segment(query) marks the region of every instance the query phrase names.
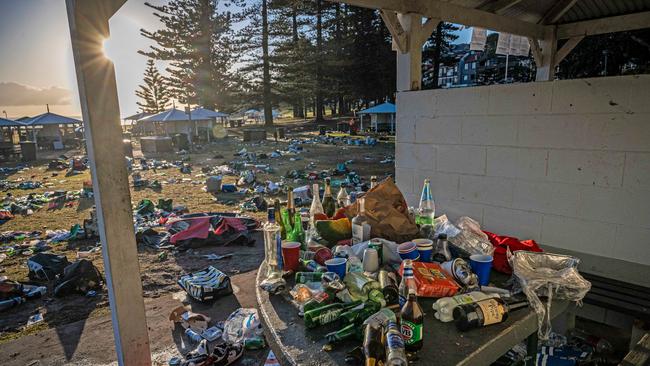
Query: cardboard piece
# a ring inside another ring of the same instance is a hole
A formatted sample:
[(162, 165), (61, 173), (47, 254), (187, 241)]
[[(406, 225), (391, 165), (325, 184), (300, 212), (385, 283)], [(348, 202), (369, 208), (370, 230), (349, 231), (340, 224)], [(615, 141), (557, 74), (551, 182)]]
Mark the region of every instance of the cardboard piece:
[[(392, 178), (389, 177), (364, 194), (366, 216), (371, 227), (371, 238), (382, 238), (399, 243), (407, 241), (415, 237), (418, 233), (418, 229), (415, 223), (415, 219), (408, 214), (408, 206), (401, 192), (394, 182)], [(358, 206), (356, 203), (346, 207), (346, 216), (351, 220), (357, 214)]]

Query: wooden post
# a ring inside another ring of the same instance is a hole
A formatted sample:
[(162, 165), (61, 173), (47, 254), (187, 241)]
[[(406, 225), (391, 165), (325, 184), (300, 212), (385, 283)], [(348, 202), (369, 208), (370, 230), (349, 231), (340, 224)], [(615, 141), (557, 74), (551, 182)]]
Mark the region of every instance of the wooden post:
[(422, 55), (421, 44), (418, 44), (416, 35), (422, 21), (422, 17), (417, 14), (398, 14), (397, 17), (402, 27), (407, 34), (407, 53), (397, 52), (397, 91), (421, 90), (421, 73)]
[(555, 75), (555, 68), (556, 64), (555, 60), (557, 52), (557, 43), (556, 26), (548, 26), (546, 30), (544, 39), (539, 40), (540, 56), (541, 61), (537, 65), (536, 81), (549, 81), (554, 79)]
[(66, 0), (72, 45), (82, 112), (98, 217), (98, 225), (101, 241), (117, 357), (119, 365), (150, 365), (151, 361), (148, 334), (134, 231), (128, 177), (124, 155), (116, 152), (115, 146), (123, 146), (114, 65), (102, 53), (102, 41), (109, 37), (109, 19), (127, 0)]

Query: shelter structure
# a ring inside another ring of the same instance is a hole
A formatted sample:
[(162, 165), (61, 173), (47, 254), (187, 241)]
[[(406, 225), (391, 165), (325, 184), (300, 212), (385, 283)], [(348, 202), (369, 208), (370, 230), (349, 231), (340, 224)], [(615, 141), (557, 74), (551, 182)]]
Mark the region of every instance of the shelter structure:
[(2, 118), (0, 118), (0, 127), (2, 139), (1, 143), (9, 142), (13, 144), (19, 143), (19, 134), (21, 128), (26, 128), (25, 124), (18, 121)]
[(48, 111), (49, 112), (21, 121), (24, 124), (31, 127), (32, 136), (39, 146), (51, 146), (56, 149), (61, 148), (67, 144), (79, 139), (74, 128), (81, 127), (83, 123), (81, 120), (52, 113)]
[[(487, 230), (539, 240), (544, 246), (581, 254), (584, 267), (593, 272), (647, 285), (650, 257), (646, 244), (650, 226), (649, 195), (650, 135), (648, 100), (650, 77), (620, 77), (552, 82), (556, 65), (586, 36), (650, 27), (650, 0), (488, 0), (335, 0), (341, 2), (379, 10), (392, 36), (397, 55), (396, 178), (410, 205), (417, 201), (417, 184), (425, 176), (431, 177), (439, 209), (451, 216), (468, 215), (479, 219)], [(135, 239), (133, 222), (125, 159), (114, 151), (121, 143), (120, 115), (114, 68), (102, 51), (103, 41), (109, 37), (109, 20), (127, 0), (66, 0), (72, 45), (91, 168), (118, 361), (120, 365), (150, 365), (151, 358)], [(457, 89), (421, 91), (421, 47), (441, 20), (529, 37), (537, 67), (537, 80), (550, 82)]]
[(370, 128), (376, 132), (383, 131), (387, 131), (394, 134), (395, 128), (395, 121), (396, 109), (394, 104), (387, 102), (365, 109), (357, 113), (360, 115), (360, 129), (363, 130), (363, 117), (366, 115), (370, 116)]
[(196, 110), (196, 114), (193, 110), (188, 113), (176, 108), (172, 108), (165, 111), (138, 120), (138, 124), (141, 124), (145, 130), (150, 131), (153, 125), (154, 130), (160, 129), (166, 135), (177, 134), (181, 133), (187, 135), (190, 140), (201, 135), (199, 131), (206, 131), (208, 140), (210, 137), (210, 132), (213, 128), (214, 122), (217, 117), (222, 118), (222, 114), (202, 108)]
[(133, 132), (140, 133), (146, 132), (141, 129), (142, 125), (138, 125), (137, 121), (145, 118), (152, 115), (152, 113), (141, 112), (127, 117), (123, 119), (124, 121), (123, 127), (127, 128), (128, 127), (130, 126)]

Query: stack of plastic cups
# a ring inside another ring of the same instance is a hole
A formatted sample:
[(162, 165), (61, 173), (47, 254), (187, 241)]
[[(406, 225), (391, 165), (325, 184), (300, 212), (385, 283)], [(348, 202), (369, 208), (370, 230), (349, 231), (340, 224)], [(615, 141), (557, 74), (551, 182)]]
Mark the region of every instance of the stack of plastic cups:
[(433, 242), (428, 239), (414, 239), (413, 241), (416, 245), (417, 251), (419, 252), (420, 262), (432, 262), (433, 246)]
[(402, 260), (411, 259), (409, 260), (418, 261), (420, 258), (420, 253), (418, 252), (416, 243), (412, 242), (406, 242), (398, 245), (398, 253)]

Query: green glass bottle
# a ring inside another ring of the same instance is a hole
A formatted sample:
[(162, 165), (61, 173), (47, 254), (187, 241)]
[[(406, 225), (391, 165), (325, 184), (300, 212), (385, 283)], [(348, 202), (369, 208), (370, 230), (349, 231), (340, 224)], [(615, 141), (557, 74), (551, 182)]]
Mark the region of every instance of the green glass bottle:
[(296, 272), (295, 277), (295, 282), (298, 283), (302, 283), (302, 284), (310, 282), (320, 282), (323, 274), (322, 272)]
[(333, 217), (336, 211), (336, 202), (332, 194), (331, 189), (331, 183), (330, 178), (325, 178), (325, 189), (322, 204), (325, 213), (329, 218)]
[(302, 221), (300, 213), (295, 213), (293, 226), (291, 232), (287, 235), (287, 239), (290, 241), (298, 242), (304, 245), (305, 241), (305, 232), (302, 226)]
[(325, 335), (326, 340), (331, 343), (340, 342), (344, 340), (354, 338), (361, 339), (363, 334), (361, 330), (364, 329), (356, 324), (350, 324), (337, 331), (332, 332)]
[(293, 226), (291, 222), (291, 218), (287, 209), (283, 208), (281, 210), (281, 224), (283, 227), (285, 231), (285, 238), (289, 239), (288, 238), (293, 229)]
[(313, 309), (304, 313), (304, 319), (305, 327), (312, 328), (331, 323), (339, 319), (340, 315), (346, 311), (362, 304), (361, 300), (346, 304), (342, 303), (333, 303), (319, 308)]
[(302, 311), (303, 313), (309, 311), (319, 308), (332, 303), (336, 298), (335, 293), (332, 289), (327, 289), (314, 296), (303, 304)]
[(368, 301), (357, 307), (351, 309), (341, 314), (340, 318), (343, 324), (355, 324), (359, 325), (363, 323), (363, 321), (381, 309), (381, 305), (374, 301)]

